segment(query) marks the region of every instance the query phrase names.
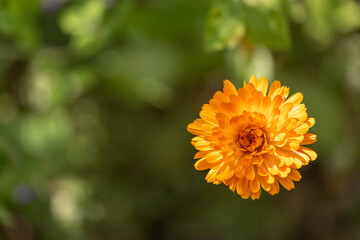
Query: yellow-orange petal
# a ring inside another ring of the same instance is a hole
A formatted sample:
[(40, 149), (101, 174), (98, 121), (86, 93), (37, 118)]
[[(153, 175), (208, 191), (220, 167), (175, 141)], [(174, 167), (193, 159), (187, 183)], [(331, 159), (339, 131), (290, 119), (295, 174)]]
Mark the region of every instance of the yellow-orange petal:
[(210, 167), (209, 163), (204, 159), (206, 158), (201, 158), (201, 159), (197, 161), (194, 165), (195, 169), (200, 170), (205, 170), (209, 168), (210, 168)]
[(291, 180), (295, 181), (299, 181), (301, 178), (301, 174), (296, 169), (292, 169), (288, 176)]
[(308, 123), (304, 123), (298, 126), (299, 127), (294, 128), (294, 130), (296, 133), (297, 134), (302, 134), (300, 135), (304, 134), (309, 130), (310, 126)]
[(242, 196), (248, 191), (249, 185), (249, 181), (247, 179), (243, 178), (241, 179), (239, 179), (237, 185), (237, 193), (241, 196)]
[(216, 178), (218, 179), (216, 180), (223, 181), (230, 179), (234, 174), (233, 170), (231, 169), (229, 165), (225, 164), (217, 171)]
[(266, 179), (263, 177), (259, 177), (260, 183), (262, 187), (265, 191), (270, 191), (271, 187), (271, 184), (267, 183)]
[(305, 133), (304, 136), (304, 140), (300, 143), (303, 145), (308, 145), (313, 143), (317, 141), (317, 136), (315, 134), (309, 133)]
[(225, 94), (229, 96), (232, 95), (237, 95), (237, 90), (233, 84), (228, 80), (224, 80), (224, 84), (223, 82), (224, 85), (223, 90)]
[(268, 82), (266, 78), (262, 77), (259, 81), (257, 90), (263, 93), (263, 95), (266, 95), (266, 93), (268, 86)]
[(273, 184), (275, 182), (275, 178), (270, 172), (268, 175), (264, 177), (264, 178), (268, 184)]
[(256, 87), (258, 84), (258, 79), (253, 75), (252, 74), (249, 80), (249, 83), (251, 83)]
[(200, 151), (196, 153), (194, 157), (194, 159), (202, 158), (210, 152), (211, 151)]
[(316, 152), (311, 149), (310, 149), (306, 147), (302, 146), (300, 147), (298, 152), (300, 152), (304, 153), (309, 156), (311, 160), (315, 160), (317, 157), (317, 156)]
[(213, 182), (217, 179), (215, 178), (216, 176), (216, 171), (211, 169), (211, 171), (210, 169), (207, 175), (206, 174), (205, 180), (209, 183)]
[(294, 188), (295, 188), (293, 181), (288, 178), (284, 178), (278, 177), (277, 179), (280, 183), (285, 189), (290, 190)]
[(286, 101), (287, 102), (292, 102), (294, 106), (300, 104), (302, 102), (303, 98), (303, 94), (299, 92), (297, 93), (296, 93), (289, 97)]
[(261, 191), (257, 191), (259, 192), (254, 193), (256, 192), (252, 192), (251, 195), (252, 200), (259, 199), (261, 194)]
[(211, 142), (207, 142), (209, 141), (201, 140), (203, 141), (193, 141), (192, 143), (195, 147), (197, 150), (202, 151), (209, 151), (213, 149), (212, 146)]
[(251, 163), (251, 165), (247, 167), (246, 172), (246, 179), (250, 180), (254, 180), (255, 178), (255, 174), (254, 167)]
[(272, 185), (271, 183), (271, 188), (268, 192), (272, 195), (279, 193), (279, 189), (280, 190), (278, 181), (276, 180)]
[(200, 117), (205, 121), (211, 124), (216, 126), (218, 123), (215, 117), (215, 113), (216, 114), (212, 109), (209, 104), (204, 104), (200, 113)]
[(310, 126), (310, 129), (315, 123), (315, 119), (313, 118), (307, 118), (306, 122), (308, 122)]
[(270, 174), (271, 173), (273, 175), (277, 175), (279, 174), (279, 170), (277, 165), (275, 164), (273, 156), (266, 154), (264, 154), (263, 159), (264, 159), (264, 163)]
[(253, 193), (255, 193), (259, 191), (260, 189), (260, 184), (258, 180), (256, 179), (254, 179), (250, 181), (250, 188)]
[(220, 152), (216, 151), (212, 151), (210, 152), (204, 157), (208, 163), (216, 163), (223, 159), (223, 155)]
[(281, 85), (280, 81), (276, 80), (271, 84), (268, 95), (271, 97), (274, 97), (275, 94), (274, 94), (276, 90), (280, 88), (281, 86)]
[(290, 172), (291, 170), (291, 168), (285, 165), (283, 166), (278, 168), (279, 170), (279, 174), (277, 175), (281, 178), (286, 178)]

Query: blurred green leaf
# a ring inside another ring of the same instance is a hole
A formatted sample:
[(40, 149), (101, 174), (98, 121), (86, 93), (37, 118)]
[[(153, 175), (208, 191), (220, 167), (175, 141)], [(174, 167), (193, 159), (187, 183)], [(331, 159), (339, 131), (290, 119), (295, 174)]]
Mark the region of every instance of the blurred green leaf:
[(213, 6), (208, 15), (207, 26), (205, 36), (205, 48), (208, 50), (221, 50), (227, 48), (235, 48), (242, 38), (246, 37), (257, 44), (262, 44), (274, 49), (281, 50), (288, 50), (291, 45), (291, 40), (286, 17), (281, 11), (262, 6), (254, 6), (243, 3), (242, 4), (230, 2), (222, 2), (221, 4)]
[(107, 28), (102, 26), (105, 12), (105, 2), (100, 0), (90, 0), (88, 1), (84, 1), (79, 4), (75, 4), (69, 7), (61, 16), (59, 22), (61, 29), (72, 37), (71, 46), (81, 54), (85, 56), (97, 51), (105, 37)]
[(4, 206), (4, 205), (0, 203), (0, 223), (6, 225), (4, 226), (10, 227), (12, 226), (14, 222), (14, 218), (10, 211)]
[(205, 39), (205, 48), (208, 50), (221, 50), (225, 48), (234, 48), (245, 34), (245, 27), (240, 18), (230, 12), (230, 9), (222, 5), (214, 6), (209, 12), (207, 25)]
[(354, 30), (359, 28), (360, 24), (360, 7), (359, 3), (353, 0), (335, 0), (331, 1), (323, 0), (318, 0), (316, 1), (310, 0), (305, 1), (308, 12), (304, 28), (307, 35), (316, 41), (320, 43), (322, 47), (326, 47), (331, 45), (335, 39), (337, 33), (347, 33)]
[(291, 46), (291, 40), (287, 20), (283, 13), (279, 11), (243, 5), (243, 8), (242, 12), (244, 20), (246, 24), (246, 36), (254, 42), (258, 44), (263, 44), (271, 48), (279, 50), (288, 50)]
[(11, 37), (21, 50), (25, 52), (29, 52), (37, 47), (39, 42), (40, 35), (36, 23), (39, 13), (39, 2), (31, 0), (6, 0), (1, 2), (0, 3), (0, 32), (6, 36)]
[(339, 32), (347, 33), (359, 27), (360, 25), (360, 4), (352, 1), (344, 1), (334, 12), (333, 17), (333, 21), (335, 25)]

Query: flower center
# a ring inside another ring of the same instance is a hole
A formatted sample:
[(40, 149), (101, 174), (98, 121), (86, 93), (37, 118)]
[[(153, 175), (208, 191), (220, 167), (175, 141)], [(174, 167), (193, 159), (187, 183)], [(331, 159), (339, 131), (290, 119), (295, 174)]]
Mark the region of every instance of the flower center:
[(252, 128), (245, 129), (241, 131), (238, 138), (238, 142), (239, 146), (249, 151), (250, 152), (254, 152), (258, 150), (263, 146), (265, 141), (265, 134), (262, 129), (255, 127), (250, 127)]

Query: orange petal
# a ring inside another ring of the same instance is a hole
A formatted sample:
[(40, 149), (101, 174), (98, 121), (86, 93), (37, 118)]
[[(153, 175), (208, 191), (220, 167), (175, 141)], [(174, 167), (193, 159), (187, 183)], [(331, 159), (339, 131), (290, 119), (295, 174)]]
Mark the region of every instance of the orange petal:
[(249, 97), (249, 93), (243, 88), (240, 88), (238, 91), (238, 96), (240, 101), (244, 103), (245, 102), (246, 102)]
[(303, 145), (308, 145), (313, 143), (317, 141), (317, 136), (315, 134), (309, 133), (305, 133), (304, 136), (304, 140), (300, 143)]
[(221, 153), (217, 151), (212, 151), (206, 155), (205, 158), (207, 162), (212, 163), (216, 163), (223, 159), (223, 157)]
[(229, 98), (226, 94), (220, 91), (218, 91), (214, 94), (213, 99), (214, 100), (220, 102), (228, 102)]
[(189, 132), (195, 135), (206, 135), (212, 132), (213, 126), (205, 122), (205, 121), (201, 119), (197, 119), (192, 123), (188, 124), (187, 129)]
[(200, 151), (196, 153), (194, 157), (194, 159), (202, 158), (203, 157), (211, 151)]
[(271, 188), (271, 184), (267, 183), (266, 179), (263, 177), (259, 177), (260, 183), (262, 187), (265, 191), (269, 191)]
[(309, 123), (310, 127), (312, 127), (315, 123), (315, 119), (313, 118), (308, 118), (307, 117), (306, 122)]
[(250, 182), (250, 188), (253, 193), (255, 193), (259, 191), (260, 189), (260, 184), (258, 180), (256, 179), (252, 180)]
[(248, 166), (246, 170), (246, 178), (249, 180), (253, 180), (255, 178), (255, 174), (254, 167), (252, 164)]
[(295, 188), (293, 181), (288, 178), (277, 178), (280, 183), (285, 189), (290, 190)]
[(269, 116), (268, 115), (271, 111), (272, 110), (271, 107), (271, 98), (269, 96), (265, 96), (263, 100), (263, 107), (261, 111), (265, 116)]
[(284, 178), (287, 177), (291, 170), (291, 168), (285, 165), (282, 167), (277, 168), (279, 169), (279, 174), (280, 178)]
[(230, 96), (231, 95), (237, 95), (237, 90), (233, 84), (228, 80), (224, 80), (223, 84), (224, 83), (223, 91), (226, 95)]
[(228, 114), (232, 116), (236, 116), (238, 111), (237, 112), (237, 107), (231, 102), (227, 102), (225, 103), (221, 103), (220, 106), (222, 107), (223, 111), (227, 112)]
[(284, 161), (286, 166), (289, 166), (293, 164), (294, 160), (293, 161), (293, 156), (289, 154), (287, 153), (289, 152), (279, 149), (278, 149), (275, 151), (278, 156), (280, 157), (281, 161)]
[(241, 179), (239, 179), (237, 186), (237, 193), (241, 196), (245, 194), (248, 190), (249, 186), (249, 181), (247, 179), (243, 178)]
[(192, 143), (195, 147), (197, 150), (202, 151), (208, 151), (213, 150), (212, 144), (211, 143), (204, 140), (205, 141), (195, 141), (197, 142), (193, 141)]
[(209, 183), (213, 182), (217, 179), (215, 177), (216, 175), (216, 171), (214, 170), (209, 170), (208, 174), (206, 175), (205, 180)]
[(256, 89), (264, 94), (262, 95), (266, 95), (267, 87), (268, 89), (268, 82), (266, 78), (262, 77), (259, 81), (258, 88)]
[(234, 173), (231, 169), (228, 164), (224, 164), (224, 166), (220, 168), (217, 172), (216, 176), (217, 180), (222, 181), (230, 179), (234, 174)]
[(251, 196), (252, 200), (259, 199), (261, 194), (261, 193), (260, 189), (259, 191), (255, 193), (253, 192), (252, 191)]
[(269, 173), (268, 175), (264, 177), (267, 183), (269, 184), (273, 184), (275, 181), (275, 177), (271, 174)]
[(270, 191), (267, 191), (272, 195), (279, 193), (279, 184), (277, 180), (272, 184), (271, 183), (271, 187)]
[(301, 177), (301, 174), (296, 169), (292, 169), (288, 176), (291, 180), (296, 181), (300, 181)]
[(258, 83), (258, 79), (253, 75), (252, 74), (249, 80), (249, 83), (251, 83), (256, 87)]
[(246, 92), (247, 90), (249, 94), (252, 95), (257, 91), (254, 85), (255, 84), (249, 83), (248, 83), (244, 89), (246, 89)]
[(317, 157), (317, 156), (316, 152), (311, 149), (307, 148), (308, 147), (301, 146), (298, 151), (299, 152), (305, 153), (306, 155), (310, 157), (311, 160), (315, 160)]
[(294, 131), (298, 134), (305, 134), (309, 129), (310, 125), (308, 123), (304, 123), (298, 126), (299, 127), (294, 128)]
[(299, 92), (294, 94), (286, 100), (286, 102), (290, 102), (294, 104), (292, 105), (296, 105), (301, 103), (303, 99), (303, 94)]
[(281, 85), (280, 81), (276, 80), (271, 84), (271, 87), (270, 87), (268, 95), (271, 97), (275, 97), (274, 96), (275, 91), (281, 87)]
[(215, 116), (218, 122), (219, 127), (221, 128), (225, 128), (229, 123), (229, 121), (230, 121), (228, 116), (223, 113), (217, 113)]
[(257, 167), (257, 171), (259, 176), (267, 176), (268, 174), (268, 169), (266, 168), (264, 163), (258, 166)]
[(218, 123), (215, 117), (215, 113), (212, 109), (209, 104), (204, 104), (202, 107), (202, 111), (200, 113), (200, 117), (205, 121), (213, 125), (217, 125)]
[(273, 156), (268, 154), (264, 154), (263, 159), (264, 159), (264, 163), (269, 172), (273, 175), (275, 175), (279, 174), (279, 170), (277, 166), (276, 167), (275, 163), (273, 159)]
[(252, 193), (249, 187), (248, 187), (246, 192), (242, 195), (240, 196), (244, 199), (248, 199)]
[(210, 167), (209, 163), (204, 159), (206, 158), (201, 158), (201, 159), (197, 161), (194, 165), (195, 169), (200, 170), (205, 170), (209, 168), (210, 168)]

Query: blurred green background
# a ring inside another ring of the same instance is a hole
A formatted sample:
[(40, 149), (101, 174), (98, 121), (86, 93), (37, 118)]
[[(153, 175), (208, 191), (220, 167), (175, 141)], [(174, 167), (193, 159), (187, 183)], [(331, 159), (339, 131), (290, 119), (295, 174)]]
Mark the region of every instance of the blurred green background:
[[(121, 240), (163, 240), (304, 239), (360, 239), (360, 1), (349, 0), (83, 0), (0, 0), (0, 239), (19, 240)], [(301, 169), (302, 179), (291, 192), (281, 189), (280, 194), (273, 196), (263, 192), (259, 201), (244, 200), (223, 185), (206, 184), (205, 173), (193, 169), (195, 149), (189, 144), (192, 137), (186, 130), (186, 125), (198, 117), (201, 106), (209, 100), (215, 91), (222, 89), (222, 80), (228, 78), (238, 87), (252, 75), (280, 81), (291, 88), (291, 93), (303, 91), (309, 114), (318, 121), (311, 131), (318, 135), (318, 142), (311, 147), (319, 154), (318, 160)]]

